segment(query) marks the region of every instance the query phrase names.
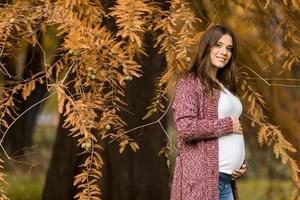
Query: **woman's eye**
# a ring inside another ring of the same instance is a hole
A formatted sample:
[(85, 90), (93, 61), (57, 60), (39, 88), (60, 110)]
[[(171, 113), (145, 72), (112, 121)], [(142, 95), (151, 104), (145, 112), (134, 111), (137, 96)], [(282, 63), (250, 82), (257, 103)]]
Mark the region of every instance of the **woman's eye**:
[(232, 48), (227, 48), (228, 51), (232, 52)]

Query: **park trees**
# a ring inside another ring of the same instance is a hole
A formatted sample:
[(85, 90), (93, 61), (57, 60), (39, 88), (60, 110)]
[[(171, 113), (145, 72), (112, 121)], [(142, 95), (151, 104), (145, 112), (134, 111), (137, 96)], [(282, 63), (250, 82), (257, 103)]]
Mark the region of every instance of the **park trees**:
[[(57, 35), (62, 41), (56, 52), (58, 57), (53, 64), (46, 63), (46, 52), (42, 50), (43, 70), (34, 72), (25, 78), (17, 79), (9, 73), (9, 66), (1, 60), (0, 65), (4, 83), (10, 87), (1, 87), (1, 116), (0, 120), (2, 133), (1, 146), (9, 130), (20, 115), (16, 110), (15, 94), (21, 92), (25, 101), (37, 88), (37, 83), (44, 84), (49, 95), (39, 100), (39, 104), (55, 94), (58, 100), (57, 107), (62, 116), (57, 138), (66, 137), (60, 141), (67, 141), (66, 135), (74, 140), (68, 142), (73, 153), (62, 157), (70, 158), (73, 167), (69, 176), (76, 189), (70, 193), (79, 199), (92, 198), (98, 199), (101, 193), (100, 180), (103, 172), (109, 174), (105, 169), (105, 164), (119, 151), (135, 158), (135, 154), (127, 153), (128, 149), (142, 152), (141, 144), (130, 129), (139, 125), (128, 120), (126, 113), (132, 110), (131, 106), (147, 107), (136, 101), (140, 98), (133, 95), (143, 83), (148, 89), (151, 85), (156, 88), (151, 102), (145, 111), (144, 120), (158, 113), (162, 115), (168, 110), (170, 101), (165, 101), (169, 90), (172, 98), (172, 89), (178, 76), (190, 66), (194, 56), (194, 48), (203, 30), (212, 24), (221, 23), (229, 25), (237, 34), (240, 41), (239, 82), (245, 107), (245, 120), (255, 128), (247, 130), (257, 130), (257, 141), (261, 144), (266, 144), (272, 147), (277, 157), (291, 168), (291, 176), (296, 186), (300, 188), (299, 169), (295, 159), (288, 153), (296, 151), (277, 125), (279, 120), (272, 116), (273, 112), (286, 116), (287, 121), (292, 123), (300, 115), (295, 110), (297, 106), (285, 106), (279, 99), (284, 95), (282, 90), (295, 85), (289, 81), (296, 82), (299, 75), (298, 65), (299, 59), (299, 26), (295, 21), (299, 16), (299, 0), (283, 1), (267, 1), (263, 3), (256, 1), (190, 1), (176, 0), (162, 3), (153, 1), (137, 0), (98, 1), (94, 0), (18, 1), (2, 1), (0, 9), (0, 58), (13, 57), (19, 50), (22, 42), (44, 50), (38, 39), (38, 31), (46, 32), (49, 27), (56, 27)], [(153, 144), (162, 144), (164, 139), (163, 119), (152, 124), (160, 126), (161, 136), (156, 136)], [(167, 156), (174, 146), (170, 139), (162, 152)], [(281, 79), (276, 78), (278, 74), (285, 74), (284, 84), (278, 83)], [(294, 99), (300, 96), (297, 92), (293, 98), (288, 95), (289, 100), (297, 105)], [(273, 90), (263, 91), (262, 82)], [(251, 134), (246, 134), (251, 141), (255, 137)], [(300, 127), (293, 123), (293, 128), (298, 131)], [(140, 118), (142, 108), (136, 108)], [(59, 142), (53, 151), (59, 152)], [(284, 130), (289, 130), (289, 125), (283, 125)], [(295, 133), (288, 138), (299, 138)], [(150, 137), (147, 132), (140, 137)], [(266, 109), (273, 106), (272, 113)], [(145, 95), (142, 101), (150, 97)], [(165, 57), (158, 56), (157, 51)], [(67, 147), (66, 142), (60, 145)], [(12, 120), (6, 120), (8, 116)], [(79, 160), (77, 154), (81, 155)], [(266, 101), (271, 99), (276, 101)]]

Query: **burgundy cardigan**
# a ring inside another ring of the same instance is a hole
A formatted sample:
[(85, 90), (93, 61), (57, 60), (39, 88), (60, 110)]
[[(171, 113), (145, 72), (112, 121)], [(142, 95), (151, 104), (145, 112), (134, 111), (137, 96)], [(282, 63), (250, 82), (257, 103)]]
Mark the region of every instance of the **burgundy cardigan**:
[[(190, 75), (186, 75), (177, 82), (174, 100), (172, 106), (174, 116), (174, 120), (177, 133), (178, 154), (176, 160), (173, 179), (172, 183), (171, 200), (218, 200), (219, 163), (218, 158), (218, 137), (228, 134), (233, 132), (233, 126), (231, 118), (227, 117), (222, 119), (218, 119), (218, 104), (221, 90), (217, 89), (213, 89), (213, 99), (204, 94), (204, 86), (200, 79)], [(235, 181), (231, 181), (234, 193), (234, 199), (238, 200), (237, 192), (236, 188)]]

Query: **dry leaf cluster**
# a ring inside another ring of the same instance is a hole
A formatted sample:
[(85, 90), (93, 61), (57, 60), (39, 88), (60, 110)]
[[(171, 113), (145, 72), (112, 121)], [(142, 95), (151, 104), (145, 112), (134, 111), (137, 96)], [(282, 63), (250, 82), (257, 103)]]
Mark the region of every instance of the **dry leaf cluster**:
[[(101, 169), (104, 164), (98, 152), (103, 148), (98, 144), (99, 139), (108, 138), (119, 142), (120, 154), (128, 146), (134, 151), (138, 150), (140, 146), (126, 133), (126, 124), (118, 114), (127, 104), (123, 101), (127, 82), (143, 76), (139, 57), (146, 56), (145, 45), (145, 34), (150, 31), (155, 37), (155, 43), (154, 47), (158, 48), (160, 53), (165, 55), (166, 61), (166, 70), (158, 80), (156, 84), (156, 94), (148, 108), (144, 120), (159, 111), (166, 112), (167, 92), (174, 86), (176, 78), (188, 69), (193, 59), (193, 49), (202, 33), (196, 29), (196, 25), (204, 21), (196, 17), (189, 4), (182, 0), (170, 0), (170, 8), (166, 11), (157, 3), (144, 0), (117, 0), (116, 5), (107, 11), (103, 7), (99, 1), (89, 0), (58, 0), (53, 3), (48, 0), (33, 1), (15, 0), (12, 4), (0, 4), (0, 57), (11, 56), (16, 50), (20, 41), (25, 41), (34, 46), (42, 46), (38, 42), (36, 34), (38, 30), (46, 31), (48, 27), (57, 27), (58, 35), (63, 41), (58, 50), (59, 59), (52, 65), (44, 62), (44, 71), (33, 75), (27, 80), (15, 80), (7, 71), (5, 64), (0, 62), (0, 71), (12, 79), (5, 82), (6, 87), (0, 87), (0, 93), (1, 127), (5, 128), (2, 134), (1, 144), (10, 125), (4, 120), (4, 116), (10, 116), (13, 120), (18, 118), (13, 97), (16, 92), (21, 91), (24, 101), (35, 88), (37, 82), (46, 83), (49, 93), (56, 94), (58, 111), (66, 117), (64, 128), (68, 129), (71, 136), (76, 138), (86, 158), (81, 166), (81, 172), (74, 177), (74, 184), (80, 192), (73, 198), (80, 199), (100, 199), (101, 191), (97, 183), (101, 175)], [(246, 78), (242, 82), (242, 98), (247, 102), (248, 108), (247, 113), (253, 120), (253, 125), (261, 126), (258, 136), (258, 141), (262, 144), (271, 145), (277, 157), (290, 166), (292, 173), (292, 178), (298, 187), (300, 187), (299, 174), (299, 169), (295, 160), (290, 157), (289, 152), (295, 152), (294, 148), (284, 137), (278, 127), (268, 123), (263, 111), (267, 104), (263, 98), (248, 82)], [(293, 48), (281, 48), (268, 41), (257, 50), (272, 64), (276, 58), (281, 60), (283, 69), (290, 70), (293, 64), (299, 61), (299, 57)], [(291, 15), (286, 14), (278, 26), (278, 31), (285, 30), (285, 42), (299, 44), (299, 34)], [(300, 2), (295, 0), (290, 1), (285, 0), (277, 5), (268, 0), (263, 7), (257, 5), (262, 11), (272, 6), (281, 6), (284, 12), (288, 11), (291, 4), (297, 11)], [(114, 17), (118, 29), (116, 33), (109, 30), (103, 21)], [(167, 145), (160, 153), (169, 156), (169, 152), (175, 148), (170, 140)], [(220, 18), (217, 12), (211, 17), (211, 23), (218, 23)], [(209, 12), (219, 10), (210, 2)], [(0, 189), (3, 199), (7, 199), (4, 190)], [(4, 174), (0, 172), (0, 181), (4, 182)], [(248, 10), (250, 14), (254, 8), (250, 6)], [(238, 1), (234, 1), (238, 4), (243, 4)]]

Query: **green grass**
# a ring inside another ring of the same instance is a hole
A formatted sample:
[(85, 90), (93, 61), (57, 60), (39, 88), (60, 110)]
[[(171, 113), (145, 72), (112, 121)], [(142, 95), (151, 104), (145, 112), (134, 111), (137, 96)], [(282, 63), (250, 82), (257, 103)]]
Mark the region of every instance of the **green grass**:
[[(244, 180), (238, 181), (238, 188), (240, 200), (289, 200), (293, 189), (293, 185), (290, 180), (278, 180), (258, 179), (260, 180), (254, 179), (247, 179), (249, 180)], [(299, 197), (298, 200), (300, 199)]]
[[(38, 163), (28, 174), (30, 166), (14, 162), (6, 162), (5, 170), (6, 176), (6, 180), (8, 184), (5, 188), (7, 196), (12, 200), (41, 200), (46, 173), (50, 158), (52, 145), (55, 138), (55, 128), (38, 127), (34, 136), (34, 143), (38, 146), (32, 149), (34, 153), (30, 155), (24, 160), (22, 159), (19, 160), (32, 163)], [(238, 185), (240, 200), (291, 200), (290, 196), (293, 188), (293, 185), (290, 180), (271, 180), (263, 178), (259, 179), (251, 178), (250, 173), (247, 178), (243, 178), (238, 181)], [(300, 198), (296, 199), (300, 200)]]
[(33, 174), (23, 174), (19, 173), (17, 174), (7, 174), (7, 177), (6, 177), (8, 184), (5, 188), (6, 188), (6, 193), (8, 197), (12, 200), (40, 200), (41, 198), (43, 187), (44, 180), (43, 176), (39, 175), (34, 176)]
[[(242, 180), (238, 182), (238, 188), (239, 192), (240, 200), (289, 200), (293, 185), (289, 180), (274, 180), (262, 179), (258, 180), (254, 179), (248, 179), (242, 181)], [(9, 184), (7, 188), (7, 193), (8, 197), (12, 200), (37, 200), (41, 199), (42, 192), (44, 180), (44, 177), (41, 175), (25, 174), (7, 174), (7, 180)]]
[(14, 161), (10, 161), (6, 160), (5, 165), (4, 172), (6, 175), (5, 179), (8, 184), (4, 186), (4, 190), (6, 191), (6, 195), (12, 200), (42, 200), (42, 193), (44, 185), (46, 173), (47, 171), (51, 154), (51, 149), (55, 138), (56, 132), (55, 134), (56, 128), (54, 127), (37, 127), (34, 134), (34, 147), (29, 150), (27, 156), (15, 158), (18, 162)]

